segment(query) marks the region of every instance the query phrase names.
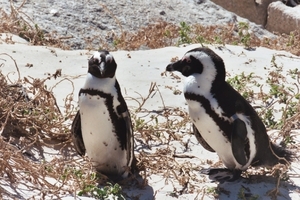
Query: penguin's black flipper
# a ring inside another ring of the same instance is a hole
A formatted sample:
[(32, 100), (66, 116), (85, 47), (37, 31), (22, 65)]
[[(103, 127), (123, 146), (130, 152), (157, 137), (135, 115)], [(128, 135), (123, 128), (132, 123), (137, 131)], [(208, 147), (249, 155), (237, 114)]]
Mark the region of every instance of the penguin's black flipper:
[(121, 138), (121, 144), (122, 148), (126, 149), (127, 153), (127, 156), (128, 166), (131, 167), (131, 171), (132, 171), (136, 170), (136, 166), (137, 162), (134, 153), (134, 133), (132, 125), (131, 117), (126, 103), (121, 93), (121, 90), (118, 81), (116, 81), (115, 86), (117, 90), (118, 94), (118, 100), (120, 104), (121, 105), (117, 106), (117, 111), (120, 116), (121, 114), (120, 125), (122, 131), (117, 131), (117, 135), (119, 133), (118, 137)]
[(137, 162), (134, 153), (134, 136), (131, 119), (129, 111), (127, 111), (122, 113), (122, 116), (125, 122), (126, 126), (126, 135), (127, 141), (126, 139), (127, 145), (126, 143), (127, 149), (127, 155), (128, 165), (130, 165), (131, 169), (131, 171), (135, 171)]
[(84, 156), (86, 151), (83, 140), (82, 136), (81, 123), (80, 113), (79, 111), (77, 112), (72, 124), (71, 129), (72, 140), (75, 148), (77, 152), (80, 156)]
[(239, 164), (243, 166), (247, 163), (248, 159), (245, 152), (245, 148), (247, 139), (247, 131), (245, 122), (240, 119), (236, 117), (233, 122), (233, 130), (231, 136), (231, 146), (233, 154), (236, 160)]
[(193, 133), (196, 137), (199, 143), (207, 150), (211, 152), (215, 152), (215, 151), (204, 139), (201, 135), (200, 133), (194, 124), (193, 125)]

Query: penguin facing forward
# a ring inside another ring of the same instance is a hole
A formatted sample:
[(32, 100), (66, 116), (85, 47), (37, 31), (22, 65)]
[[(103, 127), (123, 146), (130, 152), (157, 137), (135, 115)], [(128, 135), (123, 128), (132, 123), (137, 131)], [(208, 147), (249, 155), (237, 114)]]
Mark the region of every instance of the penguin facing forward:
[(88, 62), (88, 71), (85, 82), (79, 93), (79, 110), (76, 115), (72, 124), (71, 130), (72, 134), (72, 138), (75, 148), (79, 155), (83, 156), (87, 154), (97, 171), (115, 179), (127, 177), (129, 173), (134, 167), (134, 139), (131, 118), (125, 101), (121, 93), (120, 87), (115, 75), (117, 65), (112, 55), (106, 50), (95, 52)]
[[(193, 132), (199, 142), (206, 150), (217, 153), (226, 168), (204, 170), (203, 173), (214, 175), (216, 180), (221, 182), (228, 181), (233, 181), (239, 178), (242, 171), (247, 169), (250, 166), (273, 166), (279, 163), (288, 164), (292, 159), (292, 153), (288, 150), (274, 144), (270, 140), (265, 127), (258, 115), (251, 105), (231, 86), (225, 80), (226, 73), (223, 60), (209, 48), (196, 48), (187, 52), (182, 59), (170, 64), (166, 67), (166, 71), (180, 71), (185, 78), (183, 92), (188, 105), (189, 113), (191, 119), (193, 123)], [(219, 174), (228, 174), (223, 176)]]

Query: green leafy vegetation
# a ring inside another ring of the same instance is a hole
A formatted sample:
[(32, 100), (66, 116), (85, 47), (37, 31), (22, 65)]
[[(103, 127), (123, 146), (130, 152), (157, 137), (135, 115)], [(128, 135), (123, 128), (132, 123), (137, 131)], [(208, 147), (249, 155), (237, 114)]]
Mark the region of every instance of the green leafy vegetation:
[(238, 194), (238, 199), (241, 200), (257, 200), (259, 199), (259, 195), (254, 195), (250, 193), (247, 192), (247, 188), (243, 187), (241, 187)]
[(189, 44), (193, 41), (192, 40), (189, 35), (190, 35), (191, 31), (191, 29), (189, 25), (185, 22), (181, 22), (180, 24), (179, 35), (179, 39), (178, 43), (179, 45), (182, 44)]
[(93, 197), (99, 199), (105, 199), (110, 198), (118, 200), (125, 200), (125, 198), (122, 193), (122, 189), (120, 185), (116, 183), (117, 184), (113, 184), (109, 182), (107, 182), (107, 185), (102, 188), (100, 188), (94, 185), (85, 185), (83, 189), (78, 193), (78, 196), (89, 195), (87, 196)]

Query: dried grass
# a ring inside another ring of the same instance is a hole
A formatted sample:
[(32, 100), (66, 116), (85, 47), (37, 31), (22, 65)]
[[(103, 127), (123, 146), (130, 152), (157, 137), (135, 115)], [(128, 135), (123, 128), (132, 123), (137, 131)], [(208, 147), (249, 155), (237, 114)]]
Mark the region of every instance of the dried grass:
[[(62, 153), (75, 150), (70, 145), (69, 125), (65, 121), (73, 117), (72, 106), (69, 105), (71, 101), (67, 95), (65, 108), (66, 108), (65, 114), (61, 113), (56, 103), (56, 100), (51, 90), (47, 90), (45, 86), (45, 82), (50, 79), (59, 76), (59, 71), (43, 80), (27, 77), (21, 79), (18, 72), (19, 78), (16, 82), (12, 82), (0, 72), (0, 101), (1, 105), (0, 114), (1, 131), (0, 144), (0, 166), (1, 185), (6, 185), (15, 189), (13, 193), (8, 193), (2, 186), (1, 191), (2, 198), (11, 197), (20, 198), (16, 191), (20, 188), (24, 188), (30, 191), (38, 191), (37, 195), (43, 199), (47, 194), (58, 195), (64, 192), (70, 193), (70, 189), (81, 183), (74, 182), (69, 188), (65, 188), (66, 181), (61, 178), (66, 167), (74, 168), (80, 166), (78, 161), (59, 156), (50, 161), (36, 160), (34, 152), (40, 152), (40, 156), (43, 156), (43, 152), (45, 147), (56, 149), (60, 149)], [(51, 178), (54, 180), (54, 184), (47, 181)], [(9, 57), (13, 59), (9, 54), (0, 54)], [(19, 72), (16, 61), (15, 63), (16, 70)], [(89, 166), (85, 164), (83, 167)]]
[[(0, 9), (0, 21), (1, 19), (0, 28), (0, 32), (5, 33), (11, 33), (20, 36), (20, 37), (25, 39), (34, 45), (51, 46), (60, 48), (67, 49), (67, 45), (66, 47), (62, 42), (61, 39), (56, 37), (52, 34), (47, 34), (42, 31), (37, 24), (35, 24), (27, 14), (21, 11), (21, 9), (26, 1), (27, 0), (24, 0), (18, 8), (16, 8), (12, 0), (10, 0), (10, 11), (11, 11), (8, 15), (4, 10)], [(7, 38), (5, 42), (13, 43), (12, 39)]]
[[(180, 31), (181, 27), (179, 25), (170, 23), (163, 21), (157, 21), (134, 32), (124, 31), (118, 20), (105, 5), (100, 4), (108, 15), (111, 15), (119, 26), (121, 33), (117, 34), (113, 32), (108, 33), (106, 36), (100, 35), (95, 36), (95, 38), (86, 38), (86, 44), (90, 49), (101, 48), (109, 50), (131, 50), (163, 48), (162, 47), (177, 45), (180, 40)], [(38, 25), (33, 22), (21, 9), (25, 1), (17, 8), (14, 5), (11, 0), (11, 12), (9, 15), (0, 8), (0, 17), (1, 21), (0, 26), (0, 32), (7, 33), (13, 33), (27, 40), (34, 45), (44, 45), (62, 48), (64, 49), (68, 49), (71, 47), (63, 40), (69, 39), (52, 33), (46, 34), (40, 29)], [(222, 26), (210, 25), (212, 26), (204, 26), (200, 24), (195, 24), (190, 26), (189, 38), (191, 43), (201, 43), (245, 45), (242, 37), (238, 35), (242, 28), (239, 27), (239, 24), (230, 24)], [(259, 38), (249, 31), (250, 36), (247, 47), (257, 47), (261, 46), (277, 50), (284, 50), (292, 53), (298, 56), (300, 55), (300, 33), (298, 29), (288, 35), (284, 34), (275, 33), (276, 37), (275, 39), (269, 38)], [(93, 47), (91, 43), (92, 39), (100, 42), (99, 47)], [(7, 38), (5, 42), (13, 42), (11, 39)], [(113, 43), (110, 42), (112, 39)]]

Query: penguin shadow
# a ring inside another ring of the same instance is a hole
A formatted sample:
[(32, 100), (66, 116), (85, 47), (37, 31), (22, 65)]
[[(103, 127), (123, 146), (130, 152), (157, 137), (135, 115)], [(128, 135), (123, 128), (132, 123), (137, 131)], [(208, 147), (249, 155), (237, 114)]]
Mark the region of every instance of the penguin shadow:
[[(248, 177), (244, 177), (242, 176), (238, 179), (234, 181), (228, 182), (230, 181), (217, 182), (217, 190), (219, 193), (218, 199), (222, 200), (241, 199), (249, 200), (252, 199), (278, 199), (293, 200), (289, 195), (292, 191), (299, 191), (300, 187), (296, 185), (291, 181), (280, 180), (276, 177), (264, 175), (248, 175)], [(213, 177), (209, 177), (212, 182), (215, 182), (215, 179)]]
[(112, 182), (110, 183), (118, 183), (122, 188), (123, 194), (126, 199), (133, 199), (146, 200), (150, 200), (154, 199), (154, 191), (153, 189), (147, 182), (139, 173), (140, 172), (135, 172), (128, 177), (121, 180), (116, 181), (111, 180)]
[[(99, 172), (95, 169), (96, 174), (97, 172), (98, 180), (97, 187), (99, 188), (103, 188), (108, 185), (108, 183), (112, 184), (113, 185), (117, 184), (121, 186), (122, 190), (122, 195), (127, 199), (128, 199), (150, 200), (154, 199), (154, 190), (140, 174), (140, 171), (144, 170), (143, 169), (139, 169), (137, 165), (137, 161), (138, 160), (134, 159), (133, 169), (129, 173), (128, 177), (124, 178), (118, 175), (104, 174), (100, 172)], [(79, 156), (76, 151), (73, 145), (69, 145), (61, 146), (63, 145), (59, 146), (56, 146), (56, 147), (66, 159), (73, 159), (74, 156)]]
[(122, 195), (127, 199), (151, 200), (154, 199), (154, 193), (153, 189), (149, 184), (148, 186), (147, 180), (142, 177), (139, 173), (139, 170), (135, 169), (134, 172), (130, 172), (129, 176), (124, 178), (118, 175), (104, 174), (100, 172), (97, 172), (98, 179), (98, 183), (97, 187), (101, 189), (106, 187), (109, 185), (107, 184), (114, 186), (117, 184), (122, 187)]
[[(142, 168), (141, 170), (138, 166), (136, 158), (135, 158), (133, 162), (133, 168), (129, 173), (128, 177), (124, 178), (118, 175), (104, 174), (95, 170), (99, 179), (98, 180), (97, 187), (99, 188), (103, 188), (108, 185), (108, 183), (112, 184), (113, 185), (117, 184), (121, 186), (122, 190), (122, 195), (127, 199), (128, 199), (150, 200), (154, 199), (154, 190), (140, 174), (140, 171), (144, 170)], [(53, 148), (60, 151), (60, 155), (61, 155), (66, 159), (70, 159), (70, 160), (74, 159), (74, 156), (79, 156), (75, 149), (75, 148), (72, 144), (68, 145), (58, 145), (58, 144)], [(139, 147), (135, 146), (135, 151), (136, 153), (138, 148)], [(150, 148), (145, 146), (144, 146), (141, 148)]]
[(75, 151), (74, 147), (70, 144), (66, 143), (67, 144), (63, 144), (59, 141), (52, 140), (47, 143), (47, 144), (53, 148), (51, 150), (47, 149), (40, 145), (36, 146), (35, 146), (31, 149), (36, 152), (35, 160), (41, 160), (46, 159), (46, 157), (58, 155), (62, 156), (65, 160), (71, 160), (75, 157), (73, 156), (78, 156), (78, 155)]

